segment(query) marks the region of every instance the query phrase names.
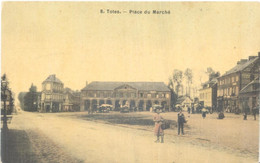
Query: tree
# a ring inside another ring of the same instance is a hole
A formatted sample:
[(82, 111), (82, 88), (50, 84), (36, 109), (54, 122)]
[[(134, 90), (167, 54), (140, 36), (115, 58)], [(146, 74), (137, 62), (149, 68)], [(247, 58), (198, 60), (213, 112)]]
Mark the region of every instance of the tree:
[(171, 104), (170, 105), (172, 109), (173, 105), (174, 107), (177, 101), (178, 96), (177, 95), (174, 90), (174, 86), (173, 81), (171, 78), (169, 78), (168, 87), (170, 89), (171, 93)]
[[(14, 104), (14, 97), (13, 97), (14, 95), (9, 86), (9, 82), (7, 77), (6, 74), (2, 74), (4, 75), (1, 78), (1, 101), (2, 99), (5, 103), (6, 111), (7, 114), (11, 114), (13, 112)], [(1, 107), (1, 112), (4, 113), (4, 107)]]
[(215, 72), (211, 67), (208, 67), (206, 73), (206, 75), (207, 73), (209, 77), (209, 81), (213, 80), (212, 79), (220, 76), (220, 73), (219, 72)]
[(18, 96), (18, 101), (19, 99), (21, 109), (24, 110), (25, 106), (24, 108), (24, 98), (27, 93), (28, 92), (20, 92)]
[(190, 88), (192, 83), (193, 75), (192, 70), (189, 68), (188, 67), (185, 71), (184, 75), (185, 75), (186, 80), (188, 88), (187, 90), (186, 88), (186, 95), (189, 95), (190, 97)]
[(28, 93), (25, 94), (24, 99), (24, 110), (27, 111), (37, 111), (37, 87), (32, 84), (30, 88)]
[(172, 78), (173, 86), (174, 87), (175, 85), (175, 92), (177, 93), (177, 97), (178, 95), (179, 97), (180, 89), (183, 88), (182, 82), (183, 76), (183, 72), (181, 70), (175, 69), (174, 70)]

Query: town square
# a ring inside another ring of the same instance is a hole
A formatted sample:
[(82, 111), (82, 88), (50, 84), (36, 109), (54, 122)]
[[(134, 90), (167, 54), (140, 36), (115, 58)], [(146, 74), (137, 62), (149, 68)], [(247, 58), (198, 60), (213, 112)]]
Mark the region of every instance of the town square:
[[(259, 161), (259, 142), (260, 64), (260, 16), (259, 3), (253, 2), (142, 2), (2, 2), (1, 92), (1, 162), (6, 163), (101, 163), (145, 163), (217, 163), (221, 162), (232, 163), (254, 163)], [(159, 13), (152, 15), (152, 11)]]

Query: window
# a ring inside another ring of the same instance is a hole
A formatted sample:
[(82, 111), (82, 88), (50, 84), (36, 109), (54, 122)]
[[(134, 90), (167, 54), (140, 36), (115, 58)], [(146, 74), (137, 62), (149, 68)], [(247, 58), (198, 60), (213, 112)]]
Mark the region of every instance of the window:
[(88, 97), (93, 97), (94, 96), (92, 92), (88, 92)]
[(42, 94), (42, 100), (46, 99), (45, 98), (45, 94), (43, 92)]
[(47, 85), (46, 83), (46, 90), (50, 90), (51, 88), (51, 86), (49, 82)]
[(140, 97), (142, 98), (143, 97), (143, 93), (140, 93)]
[(46, 99), (50, 99), (50, 95), (46, 95)]

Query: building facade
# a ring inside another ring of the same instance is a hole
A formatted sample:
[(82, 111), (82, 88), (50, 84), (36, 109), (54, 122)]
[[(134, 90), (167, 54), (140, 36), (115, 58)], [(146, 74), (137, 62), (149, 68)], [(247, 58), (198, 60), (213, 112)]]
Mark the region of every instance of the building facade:
[(80, 111), (80, 92), (76, 92), (71, 90), (72, 89), (67, 88), (66, 90), (65, 88), (64, 95), (64, 101), (62, 105), (62, 111)]
[(42, 85), (41, 100), (40, 104), (41, 108), (40, 111), (43, 112), (58, 112), (62, 110), (62, 105), (64, 101), (64, 92), (63, 94), (64, 84), (56, 77), (55, 73), (54, 75), (50, 75), (45, 81), (43, 81)]
[(165, 109), (169, 109), (171, 96), (170, 91), (166, 85), (162, 82), (93, 82), (86, 85), (86, 87), (81, 90), (81, 99), (80, 110), (85, 111), (91, 109), (95, 109), (99, 106), (103, 104), (108, 104), (113, 105), (113, 109), (117, 109), (127, 104), (131, 108), (135, 107), (141, 110), (148, 110), (155, 104), (162, 105)]
[[(253, 108), (259, 104), (260, 100), (260, 83), (259, 76), (258, 76), (251, 82), (242, 89), (239, 94), (239, 98), (240, 104), (239, 102), (240, 108), (244, 108), (246, 104), (249, 106), (251, 112)], [(242, 111), (244, 111), (243, 109)]]
[(217, 106), (219, 110), (226, 110), (232, 112), (238, 107), (241, 111), (242, 109), (240, 104), (239, 106), (239, 93), (242, 88), (243, 88), (253, 80), (255, 79), (255, 77), (259, 75), (259, 59), (260, 53), (259, 51), (258, 56), (251, 56), (250, 55), (248, 59), (241, 59), (241, 60), (237, 62), (237, 65), (220, 77), (218, 79), (217, 103)]
[(193, 100), (188, 96), (182, 96), (178, 97), (178, 98), (176, 102), (176, 106), (181, 106), (183, 111), (187, 111), (189, 106), (190, 107), (191, 107), (193, 103)]
[(204, 107), (208, 107), (212, 109), (214, 111), (216, 109), (217, 103), (217, 79), (216, 78), (212, 79), (213, 80), (207, 82), (202, 85), (202, 89), (199, 90), (199, 97), (200, 103), (204, 104)]

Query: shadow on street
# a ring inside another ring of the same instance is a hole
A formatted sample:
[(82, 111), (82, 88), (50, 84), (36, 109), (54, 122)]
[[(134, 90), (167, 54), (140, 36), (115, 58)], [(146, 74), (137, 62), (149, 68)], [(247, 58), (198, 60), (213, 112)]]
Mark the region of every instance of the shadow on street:
[(2, 162), (5, 163), (37, 163), (37, 160), (33, 151), (32, 148), (29, 138), (26, 133), (26, 132), (22, 130), (7, 129), (5, 130), (1, 130), (1, 142), (2, 150), (1, 148)]

